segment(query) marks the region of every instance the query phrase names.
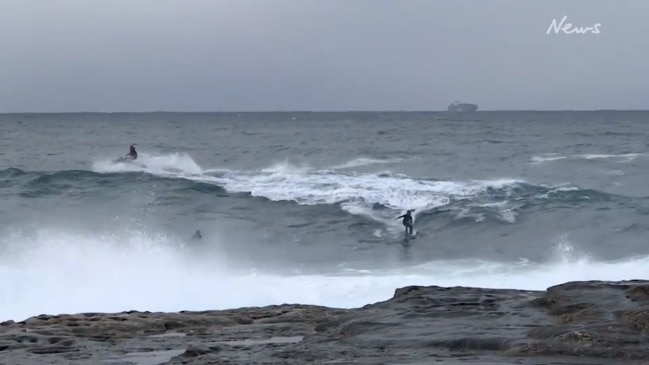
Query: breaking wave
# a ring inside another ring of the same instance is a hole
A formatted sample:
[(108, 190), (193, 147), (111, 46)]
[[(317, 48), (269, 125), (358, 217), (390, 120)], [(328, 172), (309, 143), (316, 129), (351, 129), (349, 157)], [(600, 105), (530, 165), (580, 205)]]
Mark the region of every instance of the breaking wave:
[(411, 285), (470, 286), (489, 288), (507, 288), (542, 290), (550, 286), (572, 280), (618, 280), (644, 277), (649, 257), (630, 258), (617, 262), (599, 262), (574, 252), (567, 239), (556, 243), (554, 261), (547, 263), (535, 263), (523, 258), (516, 262), (499, 262), (480, 260), (439, 260), (408, 268), (359, 270), (352, 267), (329, 273), (313, 274), (264, 272), (252, 267), (242, 266), (218, 251), (209, 255), (189, 251), (174, 237), (138, 231), (88, 233), (75, 230), (44, 226), (32, 232), (5, 232), (1, 237), (0, 278), (0, 320), (20, 320), (43, 313), (53, 314), (87, 312), (116, 312), (128, 310), (169, 311), (218, 309), (288, 303), (312, 304), (346, 308), (356, 307), (390, 298), (395, 288)]
[[(394, 226), (394, 215), (409, 209), (414, 211), (415, 219), (423, 213), (439, 210), (453, 210), (457, 218), (475, 217), (477, 221), (484, 219), (484, 211), (495, 211), (497, 218), (506, 223), (515, 223), (518, 209), (526, 205), (554, 201), (601, 201), (627, 198), (620, 196), (567, 184), (549, 185), (533, 185), (521, 179), (507, 178), (488, 180), (444, 181), (429, 177), (415, 177), (389, 172), (361, 173), (331, 169), (314, 169), (307, 166), (296, 166), (286, 162), (278, 163), (256, 170), (203, 169), (188, 154), (143, 155), (134, 162), (113, 162), (109, 160), (96, 161), (92, 165), (92, 171), (27, 172), (17, 169), (7, 169), (0, 172), (22, 188), (22, 195), (37, 197), (41, 194), (59, 194), (69, 190), (77, 192), (82, 188), (73, 186), (77, 183), (86, 187), (95, 184), (110, 186), (121, 185), (117, 182), (124, 173), (147, 174), (155, 178), (176, 179), (215, 186), (233, 194), (242, 194), (275, 202), (287, 201), (302, 205), (335, 205), (350, 214), (363, 216), (375, 221)], [(199, 187), (193, 187), (202, 191), (210, 191)]]
[[(303, 271), (298, 265), (280, 271), (260, 268), (249, 261), (239, 261), (240, 255), (231, 254), (222, 247), (239, 247), (243, 250), (260, 248), (221, 237), (217, 229), (202, 242), (215, 249), (204, 252), (180, 238), (151, 227), (134, 224), (130, 226), (99, 224), (85, 230), (70, 223), (55, 223), (36, 220), (25, 229), (6, 227), (0, 233), (0, 295), (1, 319), (19, 320), (42, 313), (65, 313), (91, 311), (113, 312), (133, 309), (155, 311), (198, 310), (287, 303), (314, 304), (350, 308), (389, 298), (397, 287), (412, 285), (469, 286), (499, 288), (538, 289), (572, 280), (615, 280), (643, 277), (649, 258), (640, 255), (613, 262), (604, 262), (576, 251), (566, 236), (551, 244), (555, 257), (542, 262), (521, 256), (517, 261), (477, 259), (434, 259), (379, 267), (355, 266), (354, 260), (317, 273)], [(488, 180), (446, 181), (424, 176), (409, 176), (390, 172), (360, 173), (333, 168), (319, 169), (280, 163), (256, 170), (204, 169), (187, 154), (150, 155), (142, 154), (136, 163), (117, 163), (106, 160), (93, 162), (91, 170), (40, 172), (10, 168), (1, 171), (3, 194), (12, 192), (24, 198), (36, 198), (50, 194), (91, 194), (92, 189), (121, 187), (140, 179), (181, 189), (191, 188), (209, 194), (219, 191), (263, 201), (287, 201), (306, 206), (325, 205), (339, 208), (348, 213), (391, 225), (394, 221), (394, 213), (414, 208), (420, 219), (433, 210), (450, 211), (457, 220), (469, 217), (479, 220), (492, 213), (507, 225), (515, 222), (522, 207), (557, 202), (586, 202), (631, 199), (625, 197), (565, 184), (552, 186), (534, 184), (515, 178)], [(381, 237), (382, 231), (373, 226), (374, 236)]]

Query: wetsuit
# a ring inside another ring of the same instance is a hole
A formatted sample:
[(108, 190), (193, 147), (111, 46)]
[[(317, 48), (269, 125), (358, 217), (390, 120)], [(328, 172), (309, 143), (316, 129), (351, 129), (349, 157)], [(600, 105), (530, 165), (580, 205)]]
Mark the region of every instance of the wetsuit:
[(137, 158), (137, 153), (134, 147), (133, 148), (131, 145), (129, 154), (127, 154), (127, 158), (128, 157), (132, 160), (138, 159)]
[(413, 229), (413, 220), (412, 216), (409, 212), (405, 214), (396, 218), (397, 219), (403, 218), (402, 224), (404, 225), (406, 229), (406, 233), (412, 235)]

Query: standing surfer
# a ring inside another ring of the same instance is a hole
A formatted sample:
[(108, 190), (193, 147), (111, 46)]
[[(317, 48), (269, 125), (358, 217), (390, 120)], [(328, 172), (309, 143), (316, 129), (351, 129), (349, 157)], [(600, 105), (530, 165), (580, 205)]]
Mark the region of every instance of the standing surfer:
[(398, 219), (403, 218), (402, 224), (405, 226), (406, 234), (412, 235), (413, 229), (413, 219), (411, 214), (411, 210), (407, 210), (405, 214), (400, 216), (395, 219)]

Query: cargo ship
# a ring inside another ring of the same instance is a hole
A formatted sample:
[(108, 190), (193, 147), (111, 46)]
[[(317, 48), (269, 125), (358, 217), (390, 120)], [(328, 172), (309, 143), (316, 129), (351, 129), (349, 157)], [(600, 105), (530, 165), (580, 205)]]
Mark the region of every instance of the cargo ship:
[(454, 102), (448, 106), (448, 111), (451, 112), (474, 112), (478, 109), (478, 105), (477, 104), (465, 103), (461, 103), (457, 101), (455, 102)]

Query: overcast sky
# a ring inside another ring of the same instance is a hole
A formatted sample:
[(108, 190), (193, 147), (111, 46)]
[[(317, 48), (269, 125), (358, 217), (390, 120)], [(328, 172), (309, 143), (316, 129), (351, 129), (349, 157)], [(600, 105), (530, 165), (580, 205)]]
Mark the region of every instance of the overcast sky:
[[(1, 0), (0, 5), (0, 112), (121, 111), (397, 110), (441, 110), (454, 100), (478, 103), (481, 109), (649, 109), (649, 0), (624, 1), (416, 0), (131, 0), (74, 1), (70, 0)], [(546, 34), (553, 19), (559, 22), (565, 14), (567, 23), (584, 27), (600, 23), (600, 34)]]

